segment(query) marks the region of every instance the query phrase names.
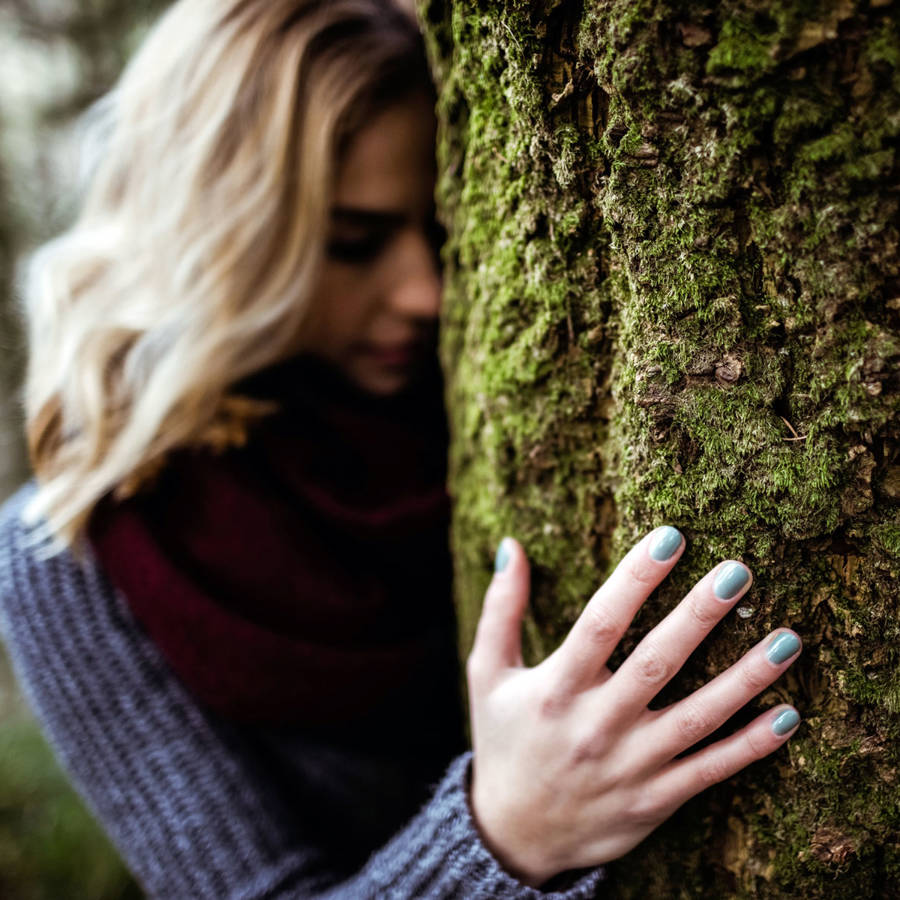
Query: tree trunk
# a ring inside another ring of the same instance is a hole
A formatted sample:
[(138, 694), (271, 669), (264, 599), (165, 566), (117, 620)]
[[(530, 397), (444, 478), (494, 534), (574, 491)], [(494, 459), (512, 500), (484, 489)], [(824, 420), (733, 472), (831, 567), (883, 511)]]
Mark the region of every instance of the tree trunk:
[(792, 701), (806, 720), (787, 748), (693, 801), (612, 871), (615, 897), (894, 897), (900, 880), (900, 654), (897, 585), (900, 551), (898, 160), (900, 125), (900, 10), (894, 1), (667, 3), (640, 0), (453, 3), (429, 0), (423, 12), (440, 88), (439, 202), (449, 225), (443, 350), (452, 426), (451, 487), (455, 500), (454, 542), (462, 650), (468, 652), (497, 541), (508, 532), (524, 542), (536, 576), (525, 638), (528, 660), (535, 663), (560, 641), (612, 563), (651, 526), (670, 522), (685, 532), (689, 547), (675, 574), (639, 615), (615, 663), (700, 575), (722, 558), (742, 558), (755, 573), (755, 586), (658, 699), (664, 704), (700, 686), (777, 626), (792, 626), (806, 641), (800, 661), (725, 731), (777, 702)]

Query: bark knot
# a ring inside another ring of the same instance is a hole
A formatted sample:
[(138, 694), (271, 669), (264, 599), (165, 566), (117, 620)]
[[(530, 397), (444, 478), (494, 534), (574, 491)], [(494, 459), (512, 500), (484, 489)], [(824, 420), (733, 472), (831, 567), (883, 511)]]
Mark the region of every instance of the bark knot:
[(802, 851), (800, 855), (801, 859), (810, 856), (825, 864), (830, 863), (840, 865), (856, 854), (857, 849), (852, 839), (836, 829), (828, 827), (822, 827), (817, 830), (812, 837), (808, 851)]

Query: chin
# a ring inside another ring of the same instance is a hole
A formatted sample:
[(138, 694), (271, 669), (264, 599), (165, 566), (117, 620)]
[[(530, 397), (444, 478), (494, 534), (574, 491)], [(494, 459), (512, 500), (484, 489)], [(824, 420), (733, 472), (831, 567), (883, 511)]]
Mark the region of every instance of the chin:
[(376, 396), (385, 397), (400, 393), (412, 384), (414, 374), (408, 370), (404, 369), (400, 371), (393, 370), (371, 371), (358, 371), (351, 374), (352, 380), (361, 390)]

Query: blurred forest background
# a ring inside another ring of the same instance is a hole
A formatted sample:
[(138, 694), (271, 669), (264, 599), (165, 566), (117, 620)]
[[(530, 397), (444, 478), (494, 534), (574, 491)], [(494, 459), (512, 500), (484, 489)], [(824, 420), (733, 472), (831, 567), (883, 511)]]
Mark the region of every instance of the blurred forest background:
[[(167, 4), (161, 0), (0, 0), (0, 503), (27, 477), (18, 389), (25, 357), (17, 285), (27, 252), (67, 226), (77, 205), (78, 115), (112, 85), (152, 19)], [(141, 896), (97, 826), (66, 782), (15, 687), (5, 659), (0, 652), (0, 897), (15, 900), (123, 900)]]

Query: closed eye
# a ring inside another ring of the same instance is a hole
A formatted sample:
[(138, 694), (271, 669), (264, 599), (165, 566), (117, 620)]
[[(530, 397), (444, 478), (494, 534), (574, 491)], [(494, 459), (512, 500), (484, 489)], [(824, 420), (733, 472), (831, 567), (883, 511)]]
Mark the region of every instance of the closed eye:
[(358, 238), (334, 238), (329, 241), (326, 248), (328, 257), (333, 260), (350, 264), (362, 264), (370, 262), (375, 259), (384, 247), (391, 235), (381, 233)]
[[(337, 207), (332, 210), (332, 224), (336, 232), (329, 241), (326, 248), (327, 256), (335, 261), (351, 265), (365, 265), (375, 260), (398, 230), (406, 224), (405, 214), (391, 211)], [(427, 239), (437, 254), (447, 237), (446, 232), (431, 212), (424, 227)]]

